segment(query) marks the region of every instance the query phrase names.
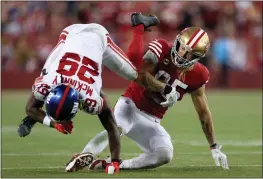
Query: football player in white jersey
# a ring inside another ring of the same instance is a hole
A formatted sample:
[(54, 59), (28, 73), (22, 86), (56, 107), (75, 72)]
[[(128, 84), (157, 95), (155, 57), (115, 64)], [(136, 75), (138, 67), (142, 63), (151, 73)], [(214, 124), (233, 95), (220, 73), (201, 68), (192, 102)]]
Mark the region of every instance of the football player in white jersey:
[[(101, 91), (102, 83), (101, 75), (102, 71), (102, 63), (116, 73), (126, 79), (132, 80), (153, 91), (162, 92), (167, 96), (167, 100), (171, 101), (176, 94), (175, 89), (168, 85), (157, 80), (147, 72), (137, 71), (126, 55), (112, 40), (107, 30), (102, 26), (98, 24), (74, 24), (64, 29), (60, 35), (59, 40), (57, 45), (50, 54), (43, 68), (41, 76), (36, 79), (32, 87), (32, 94), (29, 99), (26, 106), (26, 112), (28, 116), (22, 121), (18, 129), (19, 136), (23, 137), (29, 134), (36, 121), (48, 126), (52, 127), (65, 134), (71, 133), (73, 126), (71, 120), (76, 113), (78, 108), (90, 114), (97, 114), (108, 133), (112, 161), (109, 165), (113, 165), (117, 173), (119, 164), (120, 145), (119, 138), (119, 132), (110, 109), (107, 104), (104, 96)], [(154, 16), (145, 16), (135, 12), (132, 16), (133, 26), (141, 25), (146, 31), (149, 27), (159, 24), (158, 18)], [(46, 104), (46, 112), (41, 109), (44, 104)], [(71, 94), (76, 97), (72, 98)]]

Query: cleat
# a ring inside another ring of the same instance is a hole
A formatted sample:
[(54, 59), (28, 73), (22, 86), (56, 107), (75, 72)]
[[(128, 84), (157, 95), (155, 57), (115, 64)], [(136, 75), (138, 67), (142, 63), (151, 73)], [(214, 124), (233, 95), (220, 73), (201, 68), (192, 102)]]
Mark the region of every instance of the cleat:
[(158, 18), (156, 16), (150, 15), (147, 16), (140, 13), (134, 12), (136, 13), (132, 13), (131, 17), (132, 27), (139, 25), (139, 24), (143, 24), (145, 29), (145, 31), (150, 31), (149, 27), (158, 25), (160, 22)]
[(22, 137), (24, 137), (30, 134), (31, 130), (37, 121), (36, 121), (30, 117), (28, 116), (24, 118), (21, 122), (19, 126), (17, 131), (19, 136)]
[(66, 165), (65, 171), (68, 172), (72, 172), (82, 170), (87, 167), (92, 163), (94, 159), (94, 155), (91, 153), (86, 152), (88, 153), (83, 153), (74, 155), (72, 158)]

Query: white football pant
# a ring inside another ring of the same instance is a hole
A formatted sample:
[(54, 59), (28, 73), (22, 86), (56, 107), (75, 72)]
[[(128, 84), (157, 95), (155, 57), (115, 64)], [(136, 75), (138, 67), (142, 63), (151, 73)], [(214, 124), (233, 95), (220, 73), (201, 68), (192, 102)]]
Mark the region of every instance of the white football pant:
[[(126, 97), (120, 97), (114, 108), (114, 114), (117, 124), (122, 130), (124, 135), (135, 141), (138, 146), (142, 149), (144, 153), (134, 158), (128, 160), (124, 160), (119, 168), (126, 169), (154, 168), (167, 163), (171, 161), (173, 156), (173, 147), (170, 136), (164, 128), (160, 124), (160, 119), (145, 113), (141, 111), (137, 108), (132, 100)], [(103, 131), (95, 136), (86, 146), (82, 152), (90, 152), (96, 155), (104, 150), (104, 148), (108, 145), (108, 141), (107, 132)]]

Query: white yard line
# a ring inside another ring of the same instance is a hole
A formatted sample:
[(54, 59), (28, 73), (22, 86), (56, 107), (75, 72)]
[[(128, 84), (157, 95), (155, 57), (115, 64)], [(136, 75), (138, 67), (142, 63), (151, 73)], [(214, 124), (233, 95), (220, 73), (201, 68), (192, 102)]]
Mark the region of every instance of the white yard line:
[[(64, 166), (50, 166), (46, 167), (3, 167), (2, 170), (15, 170), (13, 169), (17, 170), (30, 169), (63, 169), (66, 167)], [(179, 168), (196, 167), (217, 167), (214, 165), (191, 165), (183, 166), (169, 165), (171, 166), (167, 165), (169, 166), (163, 166), (159, 168)], [(230, 169), (232, 167), (262, 167), (262, 165), (230, 165)]]
[(5, 170), (11, 170), (16, 169), (20, 170), (25, 169), (62, 169), (66, 167), (60, 166), (50, 166), (48, 167), (4, 167), (0, 169)]
[[(219, 140), (218, 143), (223, 145), (224, 146), (244, 146), (242, 147), (251, 146), (262, 146), (262, 139), (259, 140), (255, 139), (253, 140), (241, 140), (243, 141), (239, 140)], [(173, 143), (181, 144), (180, 143), (193, 146), (207, 146), (207, 142), (206, 141), (192, 140), (186, 140), (188, 141), (183, 140), (179, 141), (181, 140), (173, 140)]]
[[(162, 166), (159, 168), (180, 168), (195, 167), (218, 167), (214, 165), (192, 165), (178, 166), (175, 165), (171, 166), (173, 165), (169, 165), (167, 166)], [(263, 165), (253, 164), (251, 165), (232, 165), (228, 166), (231, 168), (232, 167), (262, 167)]]
[(59, 152), (61, 153), (3, 153), (0, 155), (5, 156), (70, 156), (74, 154), (75, 153), (63, 153)]
[[(60, 152), (58, 153), (49, 152), (45, 153), (3, 153), (0, 155), (5, 156), (71, 156), (76, 153), (72, 152), (73, 153), (65, 152)], [(251, 151), (247, 152), (227, 152), (228, 155), (258, 155), (262, 154), (262, 151)], [(174, 152), (174, 155), (211, 155), (211, 153), (209, 152), (188, 152), (180, 153)], [(140, 153), (121, 153), (121, 155), (126, 156), (134, 156), (142, 154)], [(104, 152), (102, 155), (105, 154)]]
[[(244, 140), (234, 140), (228, 139), (230, 140), (219, 140), (218, 143), (223, 145), (224, 146), (240, 146), (244, 147), (255, 146), (262, 146), (262, 139)], [(173, 144), (179, 145), (181, 144), (193, 146), (208, 146), (207, 141), (205, 140), (177, 140), (176, 137), (172, 141)], [(3, 133), (13, 133), (17, 131), (17, 126), (2, 126), (1, 131)], [(34, 133), (40, 133), (47, 130), (46, 128), (38, 128), (38, 130), (35, 130)], [(87, 139), (87, 143), (90, 138), (95, 137), (93, 136), (85, 136)], [(130, 144), (135, 145), (132, 143), (125, 143), (129, 145)]]
[[(63, 152), (57, 153), (49, 152), (51, 153), (46, 152), (48, 153), (3, 153), (0, 155), (5, 156), (71, 156), (76, 153)], [(258, 155), (262, 154), (262, 151), (251, 151), (247, 152), (227, 152), (228, 155)], [(211, 155), (210, 152), (188, 152), (180, 153), (174, 152), (175, 155)], [(128, 156), (135, 156), (140, 154), (142, 153), (121, 153), (121, 155)]]
[[(14, 133), (15, 132), (16, 134), (18, 127), (19, 126), (2, 126), (1, 128), (1, 132), (4, 133)], [(46, 128), (39, 128), (36, 130), (34, 130), (34, 133), (40, 133), (47, 130)]]

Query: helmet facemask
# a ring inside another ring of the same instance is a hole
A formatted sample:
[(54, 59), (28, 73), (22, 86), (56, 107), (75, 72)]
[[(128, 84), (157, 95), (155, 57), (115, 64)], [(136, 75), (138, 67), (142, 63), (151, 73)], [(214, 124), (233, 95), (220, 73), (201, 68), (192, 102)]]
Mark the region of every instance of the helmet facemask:
[[(200, 60), (201, 58), (205, 56), (205, 55), (202, 56), (198, 54), (193, 53), (191, 48), (183, 43), (182, 42), (180, 36), (181, 35), (178, 35), (175, 41), (171, 51), (171, 58), (174, 65), (180, 68), (187, 68), (191, 66)], [(181, 48), (185, 51), (186, 51), (184, 55), (182, 56), (179, 55), (179, 49)], [(190, 58), (188, 57), (186, 56), (190, 56)]]

